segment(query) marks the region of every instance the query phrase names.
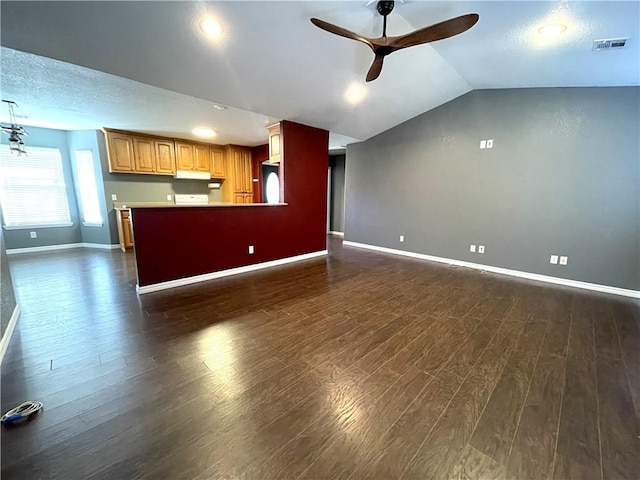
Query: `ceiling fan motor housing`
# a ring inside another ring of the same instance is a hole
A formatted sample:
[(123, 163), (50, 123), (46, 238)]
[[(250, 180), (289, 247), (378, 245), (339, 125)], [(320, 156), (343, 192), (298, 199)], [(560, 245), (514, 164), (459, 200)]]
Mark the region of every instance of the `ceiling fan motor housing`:
[(394, 1), (390, 0), (382, 0), (378, 2), (377, 6), (377, 10), (380, 15), (386, 16), (390, 14), (393, 10), (394, 6)]

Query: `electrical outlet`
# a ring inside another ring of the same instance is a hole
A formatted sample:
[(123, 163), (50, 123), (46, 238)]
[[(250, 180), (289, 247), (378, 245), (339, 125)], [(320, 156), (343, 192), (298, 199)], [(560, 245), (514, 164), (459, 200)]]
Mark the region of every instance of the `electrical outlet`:
[(481, 245), (478, 248), (478, 253), (483, 254), (485, 253), (485, 246)]
[(470, 252), (474, 252), (475, 254), (476, 250), (476, 245), (472, 245), (474, 244), (470, 245)]
[(486, 147), (486, 142), (487, 144), (486, 140), (481, 140), (480, 143), (480, 149), (485, 149)]
[(167, 196), (166, 194), (166, 197), (168, 201), (172, 201), (172, 195), (168, 194)]
[(112, 201), (116, 201), (117, 200), (117, 196), (116, 194), (112, 194), (111, 197)]
[(404, 242), (404, 235), (400, 235), (399, 240), (400, 242)]
[(490, 139), (486, 141), (486, 148), (489, 149), (493, 147), (493, 139)]
[(550, 258), (550, 264), (558, 264), (558, 255), (551, 255)]
[(568, 257), (566, 256), (560, 256), (559, 263), (561, 265), (567, 265), (568, 263)]
[(251, 244), (248, 248), (248, 253), (250, 254), (254, 254), (254, 246), (252, 245)]
[(30, 238), (33, 239), (37, 238), (37, 232), (33, 231), (31, 231), (30, 234)]

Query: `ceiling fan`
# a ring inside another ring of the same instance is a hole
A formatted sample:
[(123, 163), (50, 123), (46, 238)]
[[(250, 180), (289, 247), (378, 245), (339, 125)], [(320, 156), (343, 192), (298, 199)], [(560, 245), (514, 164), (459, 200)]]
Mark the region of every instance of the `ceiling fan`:
[(371, 38), (352, 32), (346, 29), (316, 18), (310, 18), (311, 22), (318, 27), (328, 32), (364, 43), (372, 49), (375, 55), (374, 61), (367, 74), (366, 81), (369, 82), (378, 78), (382, 69), (384, 57), (398, 50), (405, 48), (448, 38), (464, 32), (476, 24), (479, 18), (478, 14), (468, 14), (450, 19), (415, 31), (404, 35), (391, 37), (386, 37), (387, 16), (393, 11), (395, 1), (378, 1), (377, 6), (378, 13), (383, 16), (383, 33), (381, 37)]

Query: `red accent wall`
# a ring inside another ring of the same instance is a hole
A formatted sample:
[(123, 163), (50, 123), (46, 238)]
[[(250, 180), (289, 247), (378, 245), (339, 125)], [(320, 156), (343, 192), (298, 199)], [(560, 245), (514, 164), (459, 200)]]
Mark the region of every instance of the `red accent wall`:
[[(284, 165), (284, 189), (286, 206), (256, 206), (153, 208), (132, 208), (136, 260), (138, 272), (138, 285), (142, 286), (319, 251), (326, 249), (326, 210), (328, 151), (328, 131), (286, 121), (282, 121)], [(248, 245), (254, 245), (256, 254), (248, 255)]]
[(263, 185), (262, 172), (262, 162), (269, 160), (269, 144), (253, 147), (252, 156), (252, 165), (253, 179), (257, 178), (259, 180), (257, 183), (253, 183), (253, 195), (255, 204), (263, 201), (262, 196)]

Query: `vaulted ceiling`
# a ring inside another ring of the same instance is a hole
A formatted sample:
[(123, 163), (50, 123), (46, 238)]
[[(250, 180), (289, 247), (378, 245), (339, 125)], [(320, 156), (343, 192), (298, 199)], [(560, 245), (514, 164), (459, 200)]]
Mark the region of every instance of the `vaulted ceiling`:
[[(435, 43), (405, 49), (387, 57), (381, 76), (372, 83), (363, 82), (373, 56), (368, 46), (323, 32), (308, 21), (314, 16), (370, 37), (380, 36), (383, 24), (373, 1), (345, 1), (111, 2), (14, 2), (1, 1), (1, 66), (2, 98), (18, 101), (22, 123), (69, 129), (110, 127), (193, 138), (191, 128), (207, 125), (217, 131), (216, 143), (262, 144), (267, 139), (266, 123), (286, 119), (330, 130), (332, 147), (366, 139), (474, 89), (503, 88), (640, 85), (640, 4), (636, 1), (609, 2), (479, 1), (398, 1), (388, 21), (388, 35), (399, 35), (461, 14), (479, 13), (479, 23), (465, 33)], [(215, 42), (202, 34), (198, 24), (205, 15), (213, 16), (223, 25), (223, 36)], [(592, 51), (592, 40), (617, 37), (630, 38), (621, 50)], [(354, 105), (345, 100), (345, 90), (355, 84), (365, 89), (361, 102)], [(548, 24), (566, 25), (566, 31), (551, 40), (541, 35), (539, 29)], [(213, 108), (214, 103), (231, 107), (222, 111)]]

